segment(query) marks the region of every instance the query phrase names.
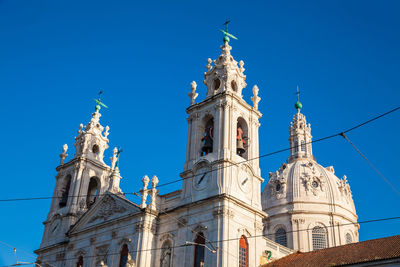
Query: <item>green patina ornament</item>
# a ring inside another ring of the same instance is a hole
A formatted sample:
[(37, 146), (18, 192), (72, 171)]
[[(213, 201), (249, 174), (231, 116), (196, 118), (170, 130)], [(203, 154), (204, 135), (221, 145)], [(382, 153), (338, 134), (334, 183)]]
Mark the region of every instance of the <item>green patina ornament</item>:
[(225, 30), (221, 30), (220, 28), (220, 31), (224, 34), (223, 41), (225, 43), (229, 43), (230, 39), (229, 37), (234, 38), (232, 39), (238, 40), (238, 38), (228, 32), (228, 24), (231, 22), (228, 20), (222, 25), (225, 25)]
[(302, 105), (301, 102), (297, 101), (299, 102), (295, 102), (297, 103), (294, 105), (297, 110), (301, 110), (302, 109)]
[(98, 112), (99, 112), (99, 110), (101, 109), (101, 105), (102, 106), (106, 108), (108, 108), (105, 104), (101, 102), (101, 94), (104, 92), (100, 91), (99, 94), (99, 95), (98, 99), (94, 99), (95, 103), (96, 101), (95, 111)]

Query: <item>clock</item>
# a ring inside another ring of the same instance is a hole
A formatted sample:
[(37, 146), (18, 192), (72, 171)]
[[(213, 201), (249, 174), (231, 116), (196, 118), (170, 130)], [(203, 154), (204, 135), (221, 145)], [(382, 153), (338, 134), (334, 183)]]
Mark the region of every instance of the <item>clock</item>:
[(246, 193), (250, 192), (252, 185), (252, 176), (247, 172), (243, 170), (240, 170), (238, 176), (238, 183), (239, 187), (242, 191)]
[(193, 185), (197, 190), (201, 190), (207, 187), (209, 181), (211, 176), (211, 171), (207, 169), (200, 169), (200, 170), (196, 172), (195, 176), (193, 178)]

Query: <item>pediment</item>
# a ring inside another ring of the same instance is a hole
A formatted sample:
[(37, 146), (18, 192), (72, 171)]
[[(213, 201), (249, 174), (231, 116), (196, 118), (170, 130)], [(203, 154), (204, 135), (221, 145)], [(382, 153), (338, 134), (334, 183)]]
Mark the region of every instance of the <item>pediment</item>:
[(95, 203), (91, 209), (86, 212), (77, 222), (69, 232), (72, 233), (87, 229), (102, 223), (110, 221), (126, 216), (130, 214), (140, 213), (141, 209), (135, 204), (125, 199), (110, 193), (107, 193)]

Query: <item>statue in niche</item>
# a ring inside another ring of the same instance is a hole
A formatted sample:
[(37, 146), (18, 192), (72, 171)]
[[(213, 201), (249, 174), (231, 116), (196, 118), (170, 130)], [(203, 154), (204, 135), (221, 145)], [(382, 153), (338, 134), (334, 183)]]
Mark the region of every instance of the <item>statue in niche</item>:
[(205, 128), (204, 136), (201, 140), (203, 143), (202, 151), (202, 155), (207, 155), (207, 154), (212, 152), (213, 150), (213, 120), (210, 120), (210, 121)]
[(244, 146), (245, 142), (243, 135), (243, 131), (240, 125), (239, 127), (238, 125), (237, 130), (237, 154), (240, 156), (242, 156), (245, 151), (245, 150)]

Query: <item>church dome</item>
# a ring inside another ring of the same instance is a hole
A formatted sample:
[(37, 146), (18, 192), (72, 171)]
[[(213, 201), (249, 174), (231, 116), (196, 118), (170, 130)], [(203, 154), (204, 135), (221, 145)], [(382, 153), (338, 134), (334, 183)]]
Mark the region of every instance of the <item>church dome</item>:
[(350, 243), (358, 241), (358, 230), (357, 217), (351, 191), (345, 175), (340, 180), (336, 175), (332, 166), (324, 167), (317, 163), (312, 153), (312, 146), (311, 125), (307, 124), (305, 116), (300, 112), (300, 108), (296, 106), (297, 112), (289, 127), (290, 155), (286, 163), (282, 164), (278, 170), (269, 173), (269, 180), (262, 193), (262, 209), (269, 215), (265, 221), (264, 234), (269, 238), (292, 249), (299, 250), (303, 252)]
[(334, 168), (331, 166), (325, 168), (319, 164), (312, 158), (300, 158), (287, 163), (283, 163), (278, 170), (269, 174), (269, 180), (263, 192), (263, 206), (265, 211), (270, 215), (281, 213), (290, 212), (334, 213), (355, 222), (357, 218), (355, 208), (350, 188), (345, 175), (341, 180), (334, 173)]

